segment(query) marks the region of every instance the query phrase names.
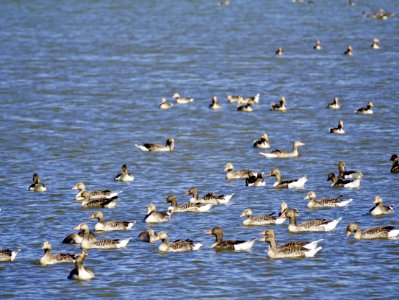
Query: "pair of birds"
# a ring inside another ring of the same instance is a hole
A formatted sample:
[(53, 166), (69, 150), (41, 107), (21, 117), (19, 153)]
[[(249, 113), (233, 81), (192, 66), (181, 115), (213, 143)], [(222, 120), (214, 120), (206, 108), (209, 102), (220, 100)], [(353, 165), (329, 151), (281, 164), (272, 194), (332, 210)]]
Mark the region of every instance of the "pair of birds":
[[(372, 109), (374, 106), (372, 102), (370, 100), (365, 107), (362, 107), (356, 110), (355, 113), (358, 114), (373, 114), (373, 109)], [(338, 97), (334, 97), (332, 101), (332, 102), (327, 105), (327, 108), (336, 110), (340, 109), (340, 101)]]
[[(183, 97), (178, 93), (174, 93), (172, 97), (173, 98), (175, 99), (177, 105), (178, 104), (187, 104), (194, 101), (194, 99), (192, 98)], [(172, 103), (167, 101), (167, 100), (164, 96), (161, 100), (161, 105), (160, 103), (159, 108), (162, 110), (166, 110), (171, 108), (175, 105)]]

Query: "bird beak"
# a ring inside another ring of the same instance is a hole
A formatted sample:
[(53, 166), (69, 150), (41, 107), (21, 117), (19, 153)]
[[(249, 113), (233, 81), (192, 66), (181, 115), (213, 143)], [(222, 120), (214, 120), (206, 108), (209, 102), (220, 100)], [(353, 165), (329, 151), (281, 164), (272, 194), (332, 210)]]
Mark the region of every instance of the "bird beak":
[(309, 199), (309, 198), (308, 194), (304, 199), (305, 200)]
[(80, 230), (80, 226), (79, 225), (75, 227), (74, 230)]
[(75, 185), (71, 188), (74, 190), (77, 190), (77, 188), (78, 190), (77, 185)]
[(240, 216), (240, 217), (244, 217), (245, 215), (243, 212)]
[(205, 232), (205, 234), (212, 235), (212, 230), (208, 230), (210, 231)]

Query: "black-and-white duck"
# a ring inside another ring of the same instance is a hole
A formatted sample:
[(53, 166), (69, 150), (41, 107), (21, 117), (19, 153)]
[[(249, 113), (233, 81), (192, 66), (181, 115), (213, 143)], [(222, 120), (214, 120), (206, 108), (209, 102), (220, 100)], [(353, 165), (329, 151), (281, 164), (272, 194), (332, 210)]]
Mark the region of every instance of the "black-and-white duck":
[(271, 110), (274, 111), (278, 111), (285, 112), (287, 110), (285, 105), (286, 103), (286, 98), (283, 96), (281, 96), (279, 100), (279, 102), (278, 104), (272, 103), (271, 106)]
[(143, 220), (147, 223), (160, 223), (170, 221), (171, 213), (172, 215), (171, 209), (167, 209), (169, 210), (166, 212), (157, 211), (156, 208), (156, 207), (153, 203), (149, 203), (147, 206), (147, 213)]
[(347, 230), (346, 234), (348, 238), (353, 232), (354, 234), (354, 238), (358, 240), (363, 239), (396, 239), (399, 234), (399, 230), (397, 228), (396, 230), (394, 226), (383, 226), (371, 228), (366, 230), (362, 231), (358, 225), (353, 223), (349, 223), (347, 227)]
[(165, 110), (169, 109), (173, 107), (173, 103), (171, 103), (167, 102), (167, 100), (164, 96), (161, 100), (161, 105), (160, 103), (159, 107), (161, 110)]
[(134, 178), (133, 174), (129, 173), (128, 169), (127, 164), (123, 164), (121, 168), (120, 174), (119, 172), (114, 178), (115, 181), (128, 182), (130, 182), (134, 180)]
[(303, 189), (305, 184), (307, 181), (307, 177), (305, 176), (298, 178), (300, 179), (292, 180), (282, 180), (280, 169), (276, 168), (269, 173), (269, 176), (274, 176), (275, 178), (275, 182), (272, 187), (279, 188), (296, 188)]
[(193, 241), (188, 239), (186, 240), (176, 240), (173, 242), (169, 242), (169, 240), (168, 236), (166, 232), (160, 231), (157, 236), (158, 240), (161, 240), (162, 242), (159, 247), (159, 251), (162, 252), (183, 252), (199, 250), (202, 246), (202, 244)]
[(339, 101), (340, 102), (338, 97), (334, 97), (332, 102), (327, 105), (327, 108), (336, 110), (340, 109), (340, 105)]
[(251, 170), (241, 170), (235, 171), (234, 168), (233, 164), (229, 162), (229, 163), (226, 164), (224, 171), (227, 172), (226, 175), (226, 179), (229, 180), (242, 179), (246, 179), (253, 175), (255, 175), (256, 176), (258, 172), (255, 172)]
[(169, 138), (168, 140), (167, 138), (165, 145), (158, 144), (154, 144), (148, 143), (141, 145), (135, 144), (135, 147), (145, 152), (172, 152), (174, 149), (175, 143), (174, 138)]
[(82, 251), (81, 253), (77, 254), (77, 256), (75, 262), (75, 267), (70, 272), (68, 279), (73, 280), (90, 280), (94, 278), (95, 278), (94, 272), (89, 268), (83, 265), (84, 262), (88, 254), (86, 251)]
[(267, 153), (259, 152), (260, 155), (267, 158), (290, 158), (297, 157), (299, 156), (298, 147), (302, 146), (306, 145), (305, 144), (299, 141), (294, 141), (296, 142), (293, 142), (292, 150), (290, 151), (283, 150), (277, 149), (274, 150), (269, 153)]
[(373, 109), (372, 111), (373, 105), (374, 104), (370, 101), (368, 102), (366, 107), (362, 107), (356, 110), (355, 113), (358, 114), (368, 115), (373, 114)]
[(195, 203), (212, 204), (216, 205), (219, 204), (228, 204), (231, 199), (234, 195), (234, 193), (229, 195), (218, 195), (214, 193), (209, 193), (202, 197), (199, 197), (199, 193), (197, 188), (195, 187), (191, 187), (186, 193), (186, 195), (191, 195), (192, 197), (190, 200), (191, 203)]
[(43, 192), (47, 191), (47, 190), (46, 186), (42, 183), (40, 183), (40, 178), (38, 174), (36, 173), (34, 173), (33, 176), (33, 183), (29, 186), (28, 190), (32, 192)]
[(295, 209), (291, 210), (286, 210), (283, 215), (283, 216), (288, 218), (290, 222), (288, 229), (289, 232), (319, 232), (330, 231), (334, 230), (342, 218), (342, 217), (334, 220), (322, 219), (315, 219), (307, 221), (297, 225), (297, 217), (299, 216), (299, 212)]
[(81, 202), (81, 206), (85, 208), (115, 208), (117, 204), (118, 200), (118, 196), (115, 196), (111, 198), (99, 198), (99, 197), (93, 200), (90, 197), (90, 193), (86, 191), (85, 191), (80, 195), (83, 197), (83, 201)]
[(243, 225), (248, 226), (260, 226), (271, 225), (282, 224), (285, 222), (286, 218), (282, 218), (277, 216), (273, 216), (274, 212), (269, 215), (264, 215), (254, 216), (252, 211), (250, 208), (246, 208), (241, 214), (240, 217), (246, 217), (248, 218), (243, 221)]
[(21, 250), (21, 249), (12, 250), (10, 249), (0, 249), (0, 262), (10, 262), (14, 261), (17, 255)]
[(329, 173), (328, 176), (327, 181), (332, 181), (331, 187), (335, 187), (354, 188), (359, 188), (360, 186), (360, 182), (361, 180), (359, 178), (354, 180), (349, 179), (345, 179), (337, 177), (334, 173)]
[(224, 250), (242, 251), (249, 250), (252, 248), (256, 240), (256, 238), (247, 241), (241, 240), (223, 240), (223, 231), (221, 227), (215, 227), (212, 229), (205, 233), (207, 234), (216, 236), (215, 237), (215, 243), (213, 243), (212, 248), (219, 251)]
[(374, 202), (373, 203), (375, 204), (374, 207), (370, 209), (369, 213), (374, 216), (377, 216), (389, 214), (393, 214), (394, 210), (394, 209), (393, 205), (387, 206), (388, 205), (384, 205), (382, 198), (379, 196), (375, 196)]
[(218, 98), (215, 96), (213, 96), (212, 99), (212, 101), (210, 105), (209, 106), (210, 109), (214, 110), (218, 110), (222, 108), (221, 104), (218, 102)]
[(270, 148), (269, 138), (268, 138), (267, 134), (263, 133), (259, 140), (254, 140), (253, 145), (253, 147), (257, 148), (264, 149)]
[(82, 201), (85, 199), (82, 195), (83, 192), (88, 192), (91, 200), (107, 198), (111, 198), (117, 196), (118, 196), (119, 192), (113, 192), (110, 190), (101, 190), (87, 191), (86, 188), (85, 184), (82, 182), (80, 182), (71, 188), (74, 190), (78, 190), (79, 191), (75, 198), (78, 201)]
[(304, 199), (305, 200), (309, 200), (307, 206), (312, 209), (319, 208), (329, 208), (342, 207), (346, 206), (350, 203), (351, 203), (353, 199), (344, 200), (343, 201), (342, 196), (334, 198), (325, 198), (318, 200), (317, 199), (316, 193), (310, 190)]
[(390, 172), (393, 173), (399, 173), (399, 159), (397, 154), (392, 154), (391, 159), (390, 157), (390, 161), (392, 161), (392, 166)]
[(246, 184), (246, 186), (260, 187), (265, 186), (265, 181), (263, 177), (262, 173), (258, 173), (256, 176), (254, 175), (251, 176), (245, 180)]
[(345, 169), (346, 163), (345, 161), (339, 161), (338, 165), (339, 173), (339, 178), (354, 179), (361, 179), (363, 175), (361, 171), (356, 171), (352, 170), (348, 171)]
[(101, 211), (97, 211), (90, 216), (89, 219), (96, 219), (99, 221), (95, 224), (94, 229), (97, 231), (122, 231), (131, 230), (134, 225), (137, 222), (132, 222), (116, 220), (111, 220), (105, 221), (103, 213)]
[(74, 254), (59, 253), (57, 254), (51, 254), (51, 249), (52, 249), (51, 245), (49, 241), (45, 241), (42, 247), (44, 251), (44, 255), (40, 258), (40, 264), (45, 266), (46, 265), (56, 264), (61, 263), (71, 263), (75, 261), (76, 255)]
[(170, 208), (172, 213), (185, 212), (194, 212), (198, 213), (203, 212), (207, 212), (214, 204), (210, 203), (208, 204), (198, 203), (194, 203), (190, 202), (179, 206), (176, 196), (172, 195), (169, 195), (165, 201), (164, 203), (167, 204), (171, 204)]
[(341, 120), (338, 122), (338, 126), (335, 128), (331, 127), (329, 130), (330, 133), (337, 134), (344, 134), (345, 132), (344, 128), (344, 124), (342, 120)]
[(187, 104), (194, 101), (194, 98), (191, 98), (183, 97), (178, 93), (174, 93), (172, 97), (172, 98), (176, 99), (176, 103), (179, 104)]

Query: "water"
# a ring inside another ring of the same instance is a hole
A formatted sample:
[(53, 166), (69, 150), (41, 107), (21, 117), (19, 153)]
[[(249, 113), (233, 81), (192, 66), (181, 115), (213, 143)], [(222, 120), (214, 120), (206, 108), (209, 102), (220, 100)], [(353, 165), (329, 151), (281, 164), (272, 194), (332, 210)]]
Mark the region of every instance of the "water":
[[(175, 3), (154, 1), (5, 1), (1, 2), (0, 98), (1, 104), (0, 167), (1, 201), (1, 248), (23, 248), (15, 262), (0, 264), (0, 298), (152, 298), (293, 298), (392, 298), (398, 295), (399, 269), (396, 264), (399, 248), (397, 241), (352, 241), (345, 238), (346, 223), (355, 222), (364, 228), (382, 225), (398, 225), (396, 214), (379, 219), (367, 215), (375, 195), (381, 195), (386, 203), (397, 205), (397, 177), (390, 173), (390, 154), (399, 152), (398, 143), (398, 18), (381, 21), (362, 18), (361, 13), (380, 9), (396, 12), (396, 1), (361, 1), (353, 8), (344, 1), (317, 1), (313, 4), (295, 4), (288, 1), (233, 1), (229, 7), (218, 6), (216, 1), (180, 1)], [(83, 180), (90, 189), (106, 188), (123, 191), (118, 208), (103, 210), (107, 219), (139, 220), (132, 232), (103, 233), (104, 238), (136, 237), (147, 226), (140, 222), (150, 201), (160, 209), (167, 209), (162, 203), (169, 194), (176, 194), (181, 204), (189, 199), (183, 194), (190, 186), (197, 186), (201, 192), (236, 193), (230, 206), (216, 207), (208, 214), (176, 214), (170, 223), (153, 226), (156, 231), (165, 230), (172, 239), (191, 238), (204, 244), (203, 250), (193, 253), (161, 255), (157, 245), (132, 241), (126, 249), (111, 251), (91, 251), (85, 263), (95, 271), (96, 280), (79, 283), (66, 280), (72, 265), (39, 266), (44, 240), (52, 242), (54, 252), (78, 252), (79, 248), (60, 244), (79, 222), (92, 222), (87, 219), (92, 211), (80, 208), (70, 187)], [(320, 234), (287, 234), (286, 225), (274, 227), (279, 241), (324, 239), (323, 249), (314, 259), (269, 261), (266, 257), (266, 244), (257, 242), (252, 251), (243, 253), (216, 253), (210, 248), (214, 238), (203, 234), (214, 226), (223, 226), (226, 239), (257, 237), (264, 227), (243, 227), (239, 215), (248, 206), (258, 215), (278, 209), (282, 200), (301, 211), (300, 219), (344, 217), (334, 232)], [(249, 168), (266, 172), (278, 166), (286, 179), (308, 175), (306, 190), (271, 190), (273, 180), (268, 178), (266, 188), (247, 188), (242, 181), (227, 182), (222, 169), (229, 160), (238, 169)], [(269, 135), (273, 148), (289, 149), (294, 139), (306, 143), (299, 158), (284, 160), (264, 160), (250, 144), (264, 132)], [(328, 172), (336, 172), (338, 160), (346, 160), (348, 169), (361, 169), (365, 175), (359, 190), (332, 190), (326, 180)], [(354, 199), (349, 208), (309, 211), (303, 198), (310, 189), (321, 197), (342, 195)], [(261, 94), (260, 102), (253, 113), (240, 113), (225, 101), (228, 94), (252, 95)], [(169, 137), (176, 138), (176, 152), (163, 154), (143, 153), (134, 148), (135, 143), (163, 142)], [(158, 109), (161, 97), (169, 97), (175, 92), (196, 98), (194, 103), (164, 111)], [(123, 185), (111, 179), (126, 162), (135, 176), (135, 182)], [(48, 189), (46, 193), (27, 193), (33, 172), (38, 172)], [(281, 96), (286, 96), (288, 109), (286, 114), (270, 112), (268, 107)], [(375, 113), (371, 116), (358, 116), (352, 112), (368, 102), (373, 100)], [(336, 125), (340, 118), (345, 122), (346, 136), (328, 135), (328, 128)], [(336, 112), (324, 108), (336, 95), (341, 99), (342, 108)], [(216, 112), (207, 109), (213, 95), (221, 101), (223, 110)], [(373, 37), (381, 39), (381, 50), (369, 49)], [(312, 47), (316, 39), (321, 39), (323, 50), (316, 53)], [(354, 57), (341, 55), (349, 44), (354, 48)], [(273, 54), (278, 47), (283, 47), (286, 53), (280, 58)]]

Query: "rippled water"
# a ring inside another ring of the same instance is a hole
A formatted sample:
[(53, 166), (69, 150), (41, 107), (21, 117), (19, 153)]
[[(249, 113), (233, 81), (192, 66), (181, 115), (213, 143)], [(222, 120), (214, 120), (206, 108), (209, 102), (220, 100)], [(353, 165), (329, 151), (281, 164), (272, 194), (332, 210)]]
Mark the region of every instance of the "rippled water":
[[(371, 12), (380, 8), (397, 13), (396, 1), (361, 1), (351, 8), (346, 1), (317, 1), (313, 4), (295, 4), (289, 1), (234, 1), (227, 7), (218, 6), (216, 1), (3, 1), (0, 5), (0, 70), (1, 132), (0, 136), (1, 248), (23, 248), (15, 262), (0, 264), (0, 298), (41, 298), (45, 297), (114, 298), (274, 298), (396, 298), (398, 293), (399, 269), (397, 263), (399, 248), (398, 241), (352, 241), (345, 238), (346, 223), (356, 222), (363, 228), (381, 225), (397, 225), (397, 215), (373, 219), (367, 214), (375, 195), (381, 195), (386, 203), (398, 205), (398, 177), (390, 173), (389, 155), (398, 151), (398, 16), (382, 22), (361, 17), (362, 11)], [(136, 237), (147, 226), (141, 222), (150, 201), (160, 209), (167, 209), (162, 203), (168, 194), (176, 194), (181, 203), (189, 199), (183, 194), (190, 186), (196, 186), (203, 192), (236, 193), (230, 206), (215, 207), (209, 214), (174, 214), (171, 223), (153, 226), (156, 231), (165, 230), (172, 239), (191, 238), (204, 244), (203, 250), (193, 253), (161, 255), (157, 245), (132, 241), (126, 249), (111, 251), (91, 251), (85, 263), (95, 271), (96, 280), (79, 283), (66, 280), (72, 265), (39, 266), (43, 240), (52, 241), (54, 252), (78, 252), (79, 248), (60, 244), (63, 238), (92, 213), (75, 202), (71, 186), (83, 180), (90, 189), (106, 188), (123, 191), (118, 208), (104, 211), (106, 219), (138, 220), (132, 232), (117, 232), (100, 235), (106, 238)], [(323, 249), (314, 259), (270, 261), (266, 257), (266, 245), (258, 241), (249, 253), (217, 253), (210, 249), (213, 239), (203, 233), (215, 226), (223, 226), (226, 239), (256, 237), (265, 227), (244, 227), (238, 215), (249, 206), (258, 215), (278, 209), (282, 200), (301, 211), (300, 219), (344, 217), (334, 232), (319, 234), (287, 234), (286, 225), (274, 227), (279, 241), (324, 238)], [(287, 179), (308, 175), (306, 190), (273, 190), (270, 177), (265, 188), (247, 188), (242, 181), (227, 182), (222, 169), (230, 160), (237, 169), (250, 168), (267, 172), (278, 166)], [(264, 132), (269, 135), (273, 148), (289, 149), (293, 140), (306, 142), (298, 159), (264, 160), (250, 144)], [(361, 169), (365, 175), (359, 190), (332, 190), (326, 180), (328, 172), (336, 172), (338, 160), (346, 160), (348, 169)], [(342, 195), (354, 199), (349, 208), (309, 211), (303, 198), (310, 189), (321, 197)], [(225, 101), (227, 94), (253, 95), (261, 93), (260, 103), (253, 113), (240, 113)], [(169, 137), (176, 138), (176, 152), (159, 154), (138, 152), (134, 143), (163, 142)], [(175, 92), (195, 98), (195, 102), (164, 111), (158, 109), (161, 97), (169, 97)], [(111, 179), (126, 162), (135, 176), (135, 182), (123, 185)], [(49, 191), (45, 193), (27, 193), (33, 172), (38, 172)], [(287, 99), (288, 113), (269, 112), (270, 103), (284, 95)], [(358, 116), (352, 112), (368, 102), (373, 100), (375, 113), (371, 116)], [(339, 119), (344, 119), (347, 135), (337, 136), (328, 134), (328, 128), (336, 125)], [(334, 96), (341, 98), (342, 108), (336, 112), (324, 109)], [(215, 94), (224, 106), (221, 111), (209, 111), (208, 105)], [(381, 39), (381, 50), (369, 49), (373, 37)], [(352, 58), (341, 54), (349, 44), (355, 49)], [(319, 38), (324, 48), (318, 52), (313, 51), (313, 42)], [(273, 54), (278, 47), (283, 47), (286, 53), (280, 58)]]

